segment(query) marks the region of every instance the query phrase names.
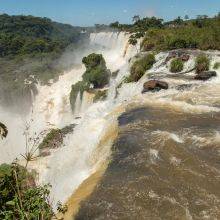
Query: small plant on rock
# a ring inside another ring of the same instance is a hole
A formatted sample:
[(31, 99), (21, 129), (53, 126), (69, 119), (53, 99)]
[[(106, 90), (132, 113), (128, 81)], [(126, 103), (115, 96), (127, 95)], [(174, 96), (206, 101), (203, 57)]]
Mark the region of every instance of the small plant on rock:
[(216, 62), (213, 67), (213, 69), (217, 70), (218, 69), (220, 68), (220, 62)]
[(210, 59), (204, 54), (199, 55), (196, 59), (195, 67), (196, 69), (196, 73), (198, 73), (198, 74), (204, 71), (208, 71), (210, 67)]
[(172, 73), (177, 73), (182, 71), (184, 66), (183, 62), (180, 58), (176, 58), (171, 61), (170, 70)]

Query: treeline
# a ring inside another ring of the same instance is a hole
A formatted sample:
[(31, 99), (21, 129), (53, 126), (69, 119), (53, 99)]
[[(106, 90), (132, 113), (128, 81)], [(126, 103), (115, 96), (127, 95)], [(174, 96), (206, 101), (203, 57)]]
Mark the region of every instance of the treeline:
[(137, 15), (133, 17), (133, 24), (128, 25), (126, 24), (121, 24), (118, 22), (111, 23), (109, 26), (118, 30), (123, 31), (131, 32), (130, 43), (136, 45), (140, 38), (144, 37), (144, 39), (141, 46), (141, 50), (145, 51), (152, 50), (169, 50), (183, 48), (193, 49), (210, 50), (220, 50), (220, 12), (219, 14), (211, 18), (206, 15), (200, 15), (195, 19), (189, 19), (189, 16), (187, 14), (184, 18), (178, 17), (173, 20), (168, 22), (164, 22), (163, 19), (152, 17), (141, 18)]
[(0, 57), (20, 55), (31, 54), (43, 53), (56, 52), (61, 52), (65, 47), (71, 43), (75, 43), (79, 38), (80, 33), (83, 28), (74, 27), (70, 25), (53, 22), (50, 19), (30, 16), (10, 16), (6, 14), (2, 14), (0, 17)]

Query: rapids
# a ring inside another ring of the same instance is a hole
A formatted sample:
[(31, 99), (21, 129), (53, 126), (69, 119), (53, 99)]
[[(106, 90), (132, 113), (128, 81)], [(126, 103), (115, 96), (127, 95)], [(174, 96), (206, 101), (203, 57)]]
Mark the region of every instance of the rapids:
[[(50, 156), (44, 158), (40, 158), (30, 164), (30, 169), (35, 169), (38, 173), (38, 181), (40, 184), (49, 183), (52, 185), (51, 198), (55, 205), (57, 201), (65, 202), (84, 180), (96, 172), (111, 156), (111, 147), (117, 135), (118, 127), (118, 123), (117, 119), (126, 109), (147, 106), (169, 110), (169, 111), (198, 117), (203, 114), (208, 114), (214, 117), (220, 110), (220, 73), (218, 70), (218, 76), (206, 82), (192, 80), (193, 72), (177, 75), (169, 73), (169, 64), (163, 64), (168, 53), (159, 53), (156, 57), (156, 62), (152, 69), (148, 71), (139, 82), (135, 83), (124, 84), (119, 88), (117, 88), (125, 76), (129, 74), (130, 59), (137, 53), (136, 48), (128, 45), (129, 35), (124, 33), (116, 33), (104, 32), (102, 33), (93, 33), (90, 37), (90, 43), (87, 50), (78, 55), (82, 57), (92, 52), (102, 53), (106, 61), (107, 67), (112, 71), (119, 70), (118, 76), (110, 81), (108, 96), (106, 100), (92, 104), (90, 94), (84, 93), (81, 101), (78, 96), (76, 103), (76, 110), (72, 114), (69, 102), (69, 96), (71, 89), (71, 85), (80, 80), (85, 69), (82, 65), (60, 75), (59, 80), (46, 86), (38, 85), (38, 94), (34, 99), (31, 114), (25, 116), (15, 115), (4, 109), (0, 109), (0, 120), (7, 125), (9, 130), (9, 134), (8, 138), (0, 143), (0, 163), (6, 162), (10, 162), (17, 157), (21, 159), (19, 155), (25, 152), (23, 132), (26, 122), (30, 122), (30, 129), (32, 134), (41, 132), (43, 130), (55, 127), (61, 128), (70, 124), (77, 124), (73, 132), (65, 137), (62, 148), (54, 150)], [(141, 94), (143, 83), (147, 80), (153, 78), (162, 79), (169, 83), (170, 89), (154, 93)], [(179, 143), (184, 142), (183, 138), (174, 133), (170, 133), (168, 121), (161, 132), (155, 126), (154, 135), (162, 135)], [(212, 63), (220, 61), (220, 53), (216, 51), (211, 52), (205, 52), (210, 56)], [(195, 60), (195, 56), (192, 51), (190, 60), (185, 64), (184, 71), (190, 70), (194, 64)], [(149, 152), (152, 156), (152, 161), (157, 162), (159, 151), (154, 149)], [(202, 137), (196, 135), (189, 143), (194, 146)], [(178, 85), (187, 84), (191, 85), (189, 88), (182, 91), (178, 90)], [(212, 131), (215, 135), (217, 141), (219, 137), (219, 127), (215, 126)], [(174, 162), (179, 161), (173, 157)], [(148, 123), (147, 119), (144, 123)]]

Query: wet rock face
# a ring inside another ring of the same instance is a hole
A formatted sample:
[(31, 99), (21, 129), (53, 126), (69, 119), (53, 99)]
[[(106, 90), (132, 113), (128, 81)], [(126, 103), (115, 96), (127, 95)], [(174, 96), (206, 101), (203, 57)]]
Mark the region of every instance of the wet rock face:
[(194, 79), (199, 80), (207, 80), (213, 77), (217, 76), (217, 75), (216, 71), (206, 71), (202, 72), (196, 75)]
[(172, 59), (177, 58), (179, 58), (184, 62), (188, 61), (190, 58), (190, 56), (186, 51), (182, 50), (178, 50), (176, 51), (171, 51), (168, 55), (165, 62), (167, 63), (168, 62)]
[[(220, 113), (216, 113), (213, 117), (209, 114), (201, 114), (197, 115), (189, 114), (179, 114), (167, 108), (159, 109), (150, 106), (146, 108), (136, 109), (123, 114), (119, 119), (120, 126), (119, 135), (112, 149), (112, 159), (104, 175), (92, 194), (87, 200), (81, 203), (81, 207), (75, 220), (104, 220), (108, 219), (115, 220), (121, 219), (132, 220), (152, 220), (163, 219), (167, 220), (192, 219), (198, 220), (207, 219), (220, 219), (220, 181), (219, 172), (220, 166), (219, 161), (220, 157), (218, 153), (218, 144), (213, 141), (213, 135), (215, 130), (219, 128)], [(204, 144), (203, 137), (207, 140)]]
[(169, 84), (163, 81), (155, 80), (151, 80), (149, 81), (144, 83), (142, 93), (144, 93), (150, 91), (158, 91), (162, 89), (168, 89), (169, 86), (167, 85)]
[(73, 132), (75, 125), (73, 124), (71, 124), (61, 129), (52, 129), (46, 136), (43, 140), (41, 144), (39, 146), (39, 152), (41, 157), (45, 157), (50, 155), (51, 154), (50, 151), (52, 149), (60, 148), (62, 146), (63, 142), (65, 136), (72, 132)]
[(6, 138), (8, 134), (8, 130), (6, 126), (2, 123), (0, 121), (0, 137), (2, 138)]

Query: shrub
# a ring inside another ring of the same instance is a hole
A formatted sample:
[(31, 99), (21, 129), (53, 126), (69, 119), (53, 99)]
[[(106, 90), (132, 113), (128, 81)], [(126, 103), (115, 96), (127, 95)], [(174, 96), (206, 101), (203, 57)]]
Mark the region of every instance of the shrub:
[(41, 144), (39, 145), (39, 149), (50, 148), (55, 148), (59, 147), (62, 143), (63, 141), (63, 137), (62, 133), (60, 129), (52, 129), (46, 136), (43, 140)]
[(88, 69), (101, 65), (101, 66), (105, 66), (106, 64), (104, 59), (102, 55), (101, 54), (97, 54), (93, 53), (89, 55), (88, 56), (83, 58), (82, 61), (82, 62), (85, 66)]
[(51, 219), (54, 215), (51, 205), (49, 203), (49, 186), (47, 185), (40, 187), (36, 187), (33, 176), (23, 167), (15, 163), (11, 164), (12, 165), (4, 164), (0, 165), (0, 219), (28, 219), (32, 220), (37, 219), (43, 219), (47, 220)]
[(122, 83), (122, 84), (125, 83), (129, 83), (133, 82), (132, 77), (131, 79), (131, 75), (124, 77)]
[(202, 19), (203, 25), (201, 26), (194, 25), (194, 23), (192, 20), (184, 23), (184, 25), (179, 28), (166, 25), (162, 28), (154, 28), (146, 29), (146, 33), (141, 45), (142, 50), (145, 51), (149, 50), (164, 51), (173, 49), (186, 48), (195, 48), (203, 50), (220, 50), (220, 39), (219, 18), (211, 18), (209, 19)]
[(107, 96), (107, 91), (109, 90), (99, 90), (95, 92), (95, 95), (93, 99), (94, 102), (100, 101), (104, 100)]
[(139, 80), (145, 73), (145, 72), (151, 68), (155, 62), (155, 56), (152, 54), (148, 54), (143, 57), (134, 62), (134, 63), (131, 68), (131, 74), (129, 78), (130, 81), (135, 81), (135, 82)]
[(204, 54), (200, 54), (202, 55), (197, 56), (195, 66), (197, 74), (198, 73), (200, 73), (204, 71), (208, 71), (210, 66), (210, 59)]
[(182, 71), (184, 66), (183, 62), (180, 58), (176, 58), (171, 61), (170, 71), (173, 73), (181, 72)]
[(109, 82), (110, 72), (106, 69), (108, 68), (103, 68), (102, 66), (98, 66), (87, 70), (86, 71), (83, 76), (83, 79), (84, 81), (90, 83), (88, 84), (93, 84), (94, 88), (101, 88), (105, 86)]
[(83, 81), (87, 82), (89, 84), (93, 84), (94, 88), (101, 88), (107, 84), (108, 84), (110, 75), (110, 71), (108, 70), (107, 69), (105, 61), (102, 55), (93, 53), (94, 54), (91, 54), (86, 57), (84, 57), (82, 61), (83, 63), (86, 67), (86, 71), (83, 76)]
[(218, 69), (220, 68), (220, 62), (216, 62), (213, 67), (213, 69), (217, 70)]

